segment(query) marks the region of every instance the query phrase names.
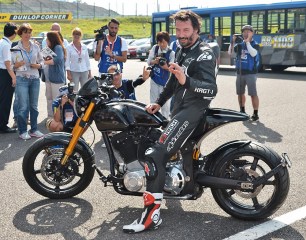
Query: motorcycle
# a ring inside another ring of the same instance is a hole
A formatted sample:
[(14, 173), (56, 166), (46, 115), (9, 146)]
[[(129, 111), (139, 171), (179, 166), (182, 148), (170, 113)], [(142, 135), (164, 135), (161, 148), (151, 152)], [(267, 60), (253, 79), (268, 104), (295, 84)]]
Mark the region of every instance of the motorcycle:
[[(22, 166), (25, 179), (31, 188), (39, 194), (52, 199), (62, 199), (72, 197), (80, 193), (88, 187), (92, 180), (96, 171), (105, 187), (111, 186), (118, 194), (136, 196), (142, 196), (146, 186), (146, 180), (144, 168), (145, 151), (157, 142), (163, 129), (167, 125), (167, 121), (160, 113), (150, 114), (145, 110), (145, 104), (132, 100), (122, 100), (114, 87), (109, 84), (108, 77), (103, 80), (99, 78), (92, 78), (80, 89), (74, 100), (75, 109), (79, 118), (71, 133), (58, 132), (48, 134), (31, 145), (24, 157)], [(205, 156), (200, 153), (200, 146), (204, 139), (216, 129), (230, 123), (249, 120), (249, 115), (231, 110), (216, 108), (208, 108), (204, 114), (202, 120), (192, 135), (184, 144), (178, 152), (169, 159), (166, 168), (166, 179), (164, 189), (164, 199), (191, 200), (197, 200), (206, 188), (210, 188), (213, 196), (218, 205), (228, 214), (239, 219), (248, 220), (257, 220), (269, 217), (282, 206), (288, 194), (290, 183), (288, 168), (292, 165), (286, 152), (281, 156), (270, 148), (259, 143), (248, 140), (235, 140), (224, 144)], [(102, 134), (109, 157), (109, 169), (110, 173), (107, 177), (95, 163), (95, 153), (81, 136), (93, 122)]]

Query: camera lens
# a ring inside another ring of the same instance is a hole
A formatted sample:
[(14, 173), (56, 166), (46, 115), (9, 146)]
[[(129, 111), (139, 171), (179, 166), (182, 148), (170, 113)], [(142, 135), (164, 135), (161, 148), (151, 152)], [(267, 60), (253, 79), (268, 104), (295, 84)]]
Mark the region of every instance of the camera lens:
[(160, 58), (159, 63), (160, 66), (164, 66), (166, 63), (166, 59), (162, 58)]

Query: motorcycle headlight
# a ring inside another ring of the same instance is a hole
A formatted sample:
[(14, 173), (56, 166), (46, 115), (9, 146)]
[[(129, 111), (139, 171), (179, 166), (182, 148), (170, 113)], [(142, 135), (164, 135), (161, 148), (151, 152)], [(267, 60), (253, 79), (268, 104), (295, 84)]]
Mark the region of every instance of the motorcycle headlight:
[(78, 117), (81, 117), (82, 115), (86, 110), (89, 105), (90, 102), (91, 101), (81, 96), (77, 95), (76, 96), (74, 100), (74, 110)]

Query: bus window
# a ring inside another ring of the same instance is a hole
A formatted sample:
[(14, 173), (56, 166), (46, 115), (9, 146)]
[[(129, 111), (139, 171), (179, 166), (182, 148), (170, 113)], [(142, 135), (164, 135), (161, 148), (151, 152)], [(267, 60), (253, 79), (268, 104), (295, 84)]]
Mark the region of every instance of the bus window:
[(205, 34), (209, 34), (210, 32), (210, 18), (209, 16), (207, 17), (202, 17), (202, 24), (200, 32)]
[(234, 33), (241, 33), (241, 30), (243, 26), (248, 24), (248, 20), (249, 12), (235, 12), (234, 15), (234, 24), (235, 28), (234, 29)]
[(176, 35), (175, 23), (174, 19), (170, 18), (169, 21), (169, 35), (171, 36)]
[(306, 17), (305, 19), (306, 12), (306, 8), (301, 8), (299, 9), (289, 9), (288, 12), (287, 16), (288, 16), (287, 20), (288, 24), (288, 30), (291, 32), (289, 33), (301, 32), (305, 32), (305, 23)]
[(214, 19), (215, 27), (215, 31), (214, 35), (217, 36), (230, 36), (231, 32), (231, 17), (215, 17)]
[(228, 49), (230, 43), (231, 29), (231, 17), (230, 17), (224, 16), (226, 17), (215, 17), (214, 20), (215, 34), (214, 34), (220, 47), (220, 50), (224, 52), (226, 52)]
[(265, 11), (253, 11), (251, 14), (251, 25), (252, 25), (254, 29), (256, 34), (263, 34), (264, 32), (264, 25), (265, 15)]
[(155, 25), (155, 32), (157, 33), (162, 31), (166, 31), (166, 22), (156, 22)]
[(285, 28), (285, 10), (270, 10), (268, 11), (267, 28), (268, 33), (275, 33), (284, 32)]

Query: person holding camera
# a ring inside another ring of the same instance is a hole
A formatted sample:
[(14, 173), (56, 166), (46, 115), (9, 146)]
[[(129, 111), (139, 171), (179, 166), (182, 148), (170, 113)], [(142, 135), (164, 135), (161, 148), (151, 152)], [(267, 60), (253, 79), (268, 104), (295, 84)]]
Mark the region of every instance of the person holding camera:
[(51, 132), (72, 132), (73, 127), (76, 123), (78, 117), (74, 110), (73, 106), (74, 96), (73, 91), (74, 87), (74, 83), (68, 83), (68, 86), (66, 85), (59, 88), (59, 92), (60, 92), (59, 96), (53, 101), (52, 106), (54, 113), (54, 115), (52, 119), (51, 118), (47, 120), (46, 125), (47, 129)]
[(125, 39), (117, 35), (118, 34), (119, 26), (120, 25), (119, 21), (115, 19), (111, 19), (107, 26), (109, 32), (106, 36), (104, 32), (106, 27), (105, 26), (100, 29), (94, 32), (98, 32), (95, 41), (97, 42), (96, 49), (94, 55), (94, 59), (99, 62), (98, 66), (100, 75), (102, 73), (106, 73), (108, 69), (111, 65), (115, 65), (119, 64), (121, 73), (123, 69), (123, 64), (127, 59), (127, 51), (128, 47)]
[(141, 75), (135, 80), (122, 79), (122, 74), (116, 65), (111, 65), (108, 69), (107, 73), (112, 74), (112, 83), (116, 89), (117, 91), (121, 92), (122, 96), (122, 98), (136, 100), (135, 92), (135, 88), (140, 85), (141, 85), (149, 78), (150, 74), (150, 70), (148, 70), (144, 65), (143, 70), (143, 74)]
[(238, 100), (241, 112), (245, 113), (245, 102), (246, 104), (245, 89), (247, 85), (248, 90), (248, 94), (251, 98), (252, 104), (254, 111), (251, 117), (251, 121), (258, 121), (259, 119), (258, 113), (259, 103), (259, 99), (257, 93), (256, 84), (258, 67), (259, 63), (259, 51), (258, 53), (259, 46), (257, 42), (253, 38), (254, 31), (252, 25), (246, 25), (242, 27), (242, 37), (235, 34), (233, 35), (231, 44), (230, 44), (228, 52), (231, 56), (236, 54), (236, 68), (237, 72), (236, 85), (236, 91), (238, 96)]
[[(148, 65), (152, 67), (151, 76), (152, 80), (150, 86), (150, 101), (152, 102), (156, 101), (156, 100), (162, 91), (169, 77), (169, 63), (173, 63), (175, 58), (175, 52), (169, 48), (170, 37), (168, 32), (163, 31), (156, 34), (156, 42), (158, 43), (151, 48), (147, 61)], [(170, 113), (170, 99), (162, 106), (161, 111), (162, 115), (169, 119)]]

